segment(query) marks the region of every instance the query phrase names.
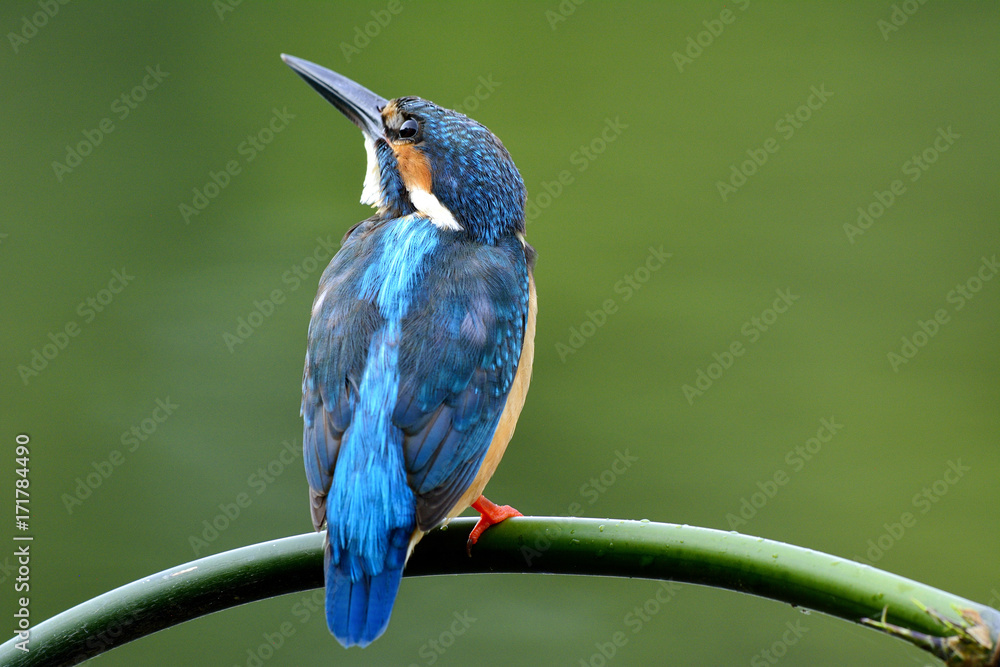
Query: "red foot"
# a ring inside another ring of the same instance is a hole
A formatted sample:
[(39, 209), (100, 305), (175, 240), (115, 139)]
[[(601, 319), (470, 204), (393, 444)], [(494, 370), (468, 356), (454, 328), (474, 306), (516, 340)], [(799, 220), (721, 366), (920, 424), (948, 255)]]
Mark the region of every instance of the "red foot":
[(471, 532), (467, 542), (467, 553), (471, 557), (471, 548), (478, 540), (481, 535), (491, 526), (500, 523), (509, 518), (523, 516), (519, 511), (509, 506), (498, 506), (482, 495), (470, 506), (482, 515)]

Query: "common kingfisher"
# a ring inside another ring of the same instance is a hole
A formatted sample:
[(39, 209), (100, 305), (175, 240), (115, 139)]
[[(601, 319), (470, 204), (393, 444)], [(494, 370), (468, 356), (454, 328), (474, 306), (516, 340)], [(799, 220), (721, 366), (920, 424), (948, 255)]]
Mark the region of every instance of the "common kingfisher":
[(472, 507), (482, 515), (468, 539), (469, 549), (489, 526), (521, 513), (508, 506), (497, 506), (482, 496), (513, 434), (530, 383), (537, 304), (533, 275), (535, 251), (525, 240), (525, 184), (508, 151), (489, 129), (464, 115), (413, 96), (387, 100), (343, 76), (308, 61), (285, 55), (282, 60), (362, 131), (368, 158), (361, 202), (377, 209), (373, 216), (351, 227), (321, 278), (311, 314), (302, 389), (303, 445), (313, 525), (327, 531), (325, 554), (326, 619), (331, 632), (343, 646), (367, 646), (386, 630), (408, 556), (427, 531)]

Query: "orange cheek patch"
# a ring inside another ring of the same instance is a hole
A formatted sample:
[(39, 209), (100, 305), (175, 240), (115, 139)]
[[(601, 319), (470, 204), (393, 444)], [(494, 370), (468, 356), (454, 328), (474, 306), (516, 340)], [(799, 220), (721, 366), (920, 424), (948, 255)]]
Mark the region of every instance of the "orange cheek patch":
[(430, 168), (426, 156), (411, 144), (393, 145), (400, 175), (408, 190), (419, 189), (430, 193), (432, 182)]

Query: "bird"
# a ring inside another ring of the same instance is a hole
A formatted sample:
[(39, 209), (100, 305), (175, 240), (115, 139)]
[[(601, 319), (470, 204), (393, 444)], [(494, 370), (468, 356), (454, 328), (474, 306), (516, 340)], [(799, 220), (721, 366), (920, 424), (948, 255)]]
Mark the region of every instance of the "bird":
[(533, 361), (537, 299), (533, 274), (536, 252), (525, 238), (526, 186), (507, 149), (488, 128), (462, 114), (418, 97), (383, 98), (344, 76), (301, 58), (281, 55), (285, 63), (362, 131), (367, 158), (361, 201), (377, 210), (371, 217), (350, 227), (321, 277), (311, 311), (302, 384), (303, 448), (312, 522), (317, 531), (326, 530), (324, 566), (326, 620), (331, 633), (344, 647), (368, 645), (386, 631), (406, 561), (423, 535), (471, 506), (481, 515), (466, 543), (469, 551), (488, 527), (521, 514), (510, 506), (494, 504), (482, 495), (513, 435), (529, 387)]

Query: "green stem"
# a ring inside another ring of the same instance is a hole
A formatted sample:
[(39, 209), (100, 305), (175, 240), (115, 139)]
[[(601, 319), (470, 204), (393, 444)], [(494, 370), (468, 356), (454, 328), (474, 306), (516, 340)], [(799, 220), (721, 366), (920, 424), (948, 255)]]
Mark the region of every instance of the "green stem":
[[(859, 623), (865, 618), (883, 618), (874, 625), (946, 658), (967, 653), (950, 653), (936, 637), (961, 635), (970, 622), (958, 610), (971, 610), (978, 614), (992, 644), (984, 647), (985, 659), (969, 665), (985, 665), (1000, 633), (1000, 612), (937, 589), (865, 565), (799, 547), (740, 534), (695, 527), (637, 521), (528, 517), (512, 519), (488, 530), (468, 558), (464, 543), (474, 521), (462, 518), (425, 536), (406, 568), (406, 576), (502, 572), (521, 572), (636, 577), (700, 584), (758, 595)], [(70, 665), (151, 633), (212, 612), (266, 598), (323, 586), (323, 534), (307, 534), (280, 539), (211, 556), (133, 582), (76, 606), (32, 628), (27, 653), (16, 648), (17, 637), (0, 646), (0, 664), (13, 666)], [(928, 614), (919, 604), (938, 613)]]

